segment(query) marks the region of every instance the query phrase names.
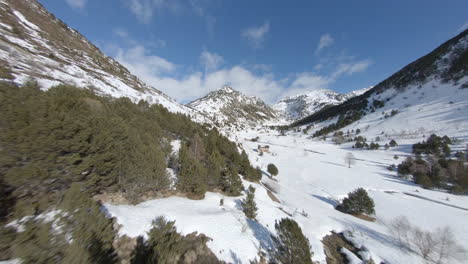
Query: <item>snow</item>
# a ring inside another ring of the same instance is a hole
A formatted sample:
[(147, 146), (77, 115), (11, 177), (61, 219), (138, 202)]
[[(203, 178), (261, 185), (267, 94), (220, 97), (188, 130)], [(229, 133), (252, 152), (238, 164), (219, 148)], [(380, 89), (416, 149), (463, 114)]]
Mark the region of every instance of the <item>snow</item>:
[[(63, 46), (58, 42), (50, 42), (47, 38), (47, 33), (52, 34), (54, 32), (43, 32), (39, 26), (32, 23), (31, 13), (21, 12), (15, 9), (15, 5), (8, 5), (3, 1), (2, 7), (12, 11), (5, 14), (20, 24), (26, 32), (21, 37), (11, 32), (12, 24), (9, 20), (2, 20), (0, 24), (0, 32), (5, 41), (0, 40), (2, 47), (0, 51), (0, 58), (8, 63), (13, 71), (14, 83), (21, 84), (32, 76), (40, 84), (42, 89), (46, 90), (59, 84), (70, 84), (85, 88), (93, 86), (100, 95), (109, 95), (115, 97), (128, 97), (134, 102), (145, 100), (152, 104), (161, 104), (172, 112), (190, 115), (193, 121), (201, 123), (209, 123), (209, 120), (198, 112), (177, 102), (154, 88), (147, 85), (131, 74), (124, 72), (122, 76), (113, 75), (112, 72), (121, 72), (121, 65), (111, 58), (104, 55), (75, 30), (68, 28), (69, 34), (77, 40), (82, 42), (94, 53), (87, 53), (87, 49), (70, 52), (67, 47)], [(36, 19), (49, 19), (48, 12), (31, 1), (31, 9)], [(116, 68), (108, 70), (96, 62), (96, 54), (100, 62), (104, 60)], [(48, 58), (49, 54), (53, 54), (57, 59)], [(76, 57), (76, 52), (81, 53), (80, 59)]]
[(170, 144), (172, 148), (172, 154), (176, 154), (180, 150), (181, 144), (181, 140), (174, 140), (170, 142)]
[(19, 12), (15, 10), (13, 10), (13, 12), (23, 24), (30, 28), (34, 30), (39, 30), (39, 27), (38, 27), (34, 24), (29, 21)]
[[(271, 154), (259, 156), (255, 150), (259, 142), (241, 141), (252, 163), (265, 171), (269, 163), (275, 164), (279, 170), (279, 175), (270, 179), (264, 175), (261, 185), (245, 182), (245, 187), (251, 184), (256, 188), (256, 201), (258, 208), (258, 222), (247, 221), (241, 210), (239, 204), (242, 197), (225, 197), (217, 193), (207, 193), (205, 199), (196, 201), (178, 197), (153, 200), (134, 206), (105, 204), (108, 210), (122, 226), (120, 233), (132, 236), (143, 235), (149, 230), (151, 221), (160, 215), (176, 221), (176, 225), (179, 231), (185, 234), (196, 231), (203, 233), (213, 239), (208, 245), (221, 260), (236, 263), (246, 263), (256, 257), (259, 247), (264, 250), (272, 246), (271, 235), (275, 235), (274, 225), (275, 221), (285, 217), (291, 217), (297, 221), (310, 241), (314, 255), (313, 260), (325, 263), (325, 256), (321, 240), (332, 231), (338, 232), (349, 231), (348, 238), (355, 243), (357, 247), (365, 246), (365, 251), (359, 254), (365, 259), (371, 257), (375, 261), (382, 261), (394, 263), (424, 263), (423, 259), (414, 253), (401, 251), (385, 224), (399, 216), (406, 216), (412, 223), (425, 230), (430, 230), (448, 225), (453, 229), (457, 239), (463, 245), (468, 243), (468, 227), (465, 223), (468, 218), (468, 211), (463, 210), (405, 194), (413, 194), (452, 205), (468, 207), (468, 197), (453, 195), (445, 192), (423, 189), (412, 183), (398, 178), (395, 172), (388, 171), (385, 167), (396, 162), (392, 156), (397, 155), (403, 158), (407, 153), (398, 148), (373, 151), (351, 149), (350, 143), (338, 146), (326, 141), (311, 140), (301, 133), (291, 133), (284, 136), (278, 136), (278, 132), (262, 129), (239, 132), (235, 135), (241, 139), (259, 136), (261, 142), (270, 142)], [(359, 187), (365, 188), (376, 203), (376, 222), (368, 222), (335, 210), (334, 206), (350, 192)], [(357, 159), (357, 163), (351, 169), (344, 165), (344, 156), (351, 151)], [(281, 204), (271, 200), (263, 184), (274, 187)], [(223, 208), (218, 204), (221, 198), (225, 199)]]
[(373, 87), (369, 87), (353, 91), (346, 94), (341, 94), (335, 91), (327, 89), (315, 89), (303, 94), (287, 97), (280, 100), (280, 101), (271, 107), (279, 112), (290, 122), (295, 121), (317, 112), (327, 105), (336, 105), (342, 103), (351, 98), (362, 94)]
[(57, 216), (61, 215), (63, 211), (59, 210), (53, 210), (34, 216), (26, 216), (18, 220), (15, 220), (7, 224), (6, 226), (15, 228), (18, 232), (23, 232), (24, 230), (24, 224), (30, 220), (38, 221), (47, 223), (49, 222), (53, 222), (53, 227), (56, 231), (60, 229), (57, 219), (58, 221)]
[(341, 253), (345, 255), (347, 259), (349, 264), (363, 264), (363, 261), (360, 259), (350, 251), (349, 250), (345, 248), (341, 248), (340, 251)]
[[(123, 226), (119, 233), (133, 237), (142, 235), (146, 237), (146, 233), (151, 227), (151, 223), (157, 216), (163, 216), (170, 220), (176, 220), (176, 224), (178, 231), (185, 235), (194, 232), (203, 233), (214, 240), (207, 244), (217, 256), (221, 259), (232, 261), (236, 259), (246, 260), (255, 258), (259, 244), (255, 237), (254, 231), (252, 231), (251, 226), (257, 226), (252, 222), (248, 222), (239, 208), (240, 198), (225, 197), (216, 193), (207, 193), (205, 198), (199, 201), (178, 197), (173, 197), (148, 201), (135, 206), (123, 205), (105, 205), (110, 214), (117, 217), (118, 223)], [(220, 207), (220, 199), (224, 199), (224, 205)]]
[[(260, 98), (253, 96), (247, 96), (239, 92), (228, 86), (224, 86), (218, 90), (209, 93), (203, 97), (187, 104), (187, 106), (201, 113), (214, 122), (218, 123), (223, 129), (232, 128), (237, 130), (247, 126), (254, 127), (260, 122), (272, 122), (278, 125), (279, 119), (276, 112), (262, 101)], [(255, 111), (255, 113), (251, 113), (251, 111)]]
[[(372, 140), (379, 136), (386, 140), (392, 138), (399, 142), (410, 142), (423, 139), (431, 134), (444, 135), (448, 135), (459, 138), (468, 139), (468, 124), (467, 120), (468, 112), (468, 94), (467, 89), (460, 89), (460, 85), (456, 85), (449, 83), (443, 83), (437, 80), (433, 80), (421, 85), (416, 85), (408, 87), (404, 92), (398, 92), (394, 89), (390, 89), (378, 95), (374, 95), (368, 100), (371, 102), (375, 99), (385, 101), (385, 106), (376, 110), (374, 113), (369, 113), (360, 120), (340, 130), (343, 131), (360, 129), (362, 135)], [(399, 110), (397, 115), (385, 118), (385, 114), (389, 114), (393, 110)], [(468, 82), (468, 76), (459, 81), (460, 84)]]

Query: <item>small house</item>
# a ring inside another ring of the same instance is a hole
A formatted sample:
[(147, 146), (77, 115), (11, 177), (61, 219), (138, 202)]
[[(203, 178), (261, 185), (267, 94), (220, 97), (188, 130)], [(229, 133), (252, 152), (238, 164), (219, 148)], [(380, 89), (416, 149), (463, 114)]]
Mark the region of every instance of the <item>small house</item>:
[(269, 146), (267, 145), (258, 145), (258, 152), (261, 153), (267, 153), (271, 152), (269, 150)]

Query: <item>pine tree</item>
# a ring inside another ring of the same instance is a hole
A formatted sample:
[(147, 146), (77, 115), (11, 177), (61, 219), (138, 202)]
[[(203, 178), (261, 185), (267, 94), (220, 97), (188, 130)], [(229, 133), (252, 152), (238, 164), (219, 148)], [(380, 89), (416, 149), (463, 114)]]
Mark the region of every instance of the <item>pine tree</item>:
[(205, 168), (201, 165), (199, 161), (191, 157), (186, 146), (182, 144), (179, 154), (180, 169), (178, 177), (177, 187), (180, 191), (195, 195), (196, 198), (203, 197), (207, 189), (207, 172)]
[(218, 150), (213, 150), (213, 151), (209, 156), (207, 162), (207, 183), (209, 188), (212, 189), (217, 186), (220, 180), (221, 176), (221, 172), (222, 166), (224, 162), (222, 157)]
[(240, 195), (242, 188), (242, 182), (237, 172), (237, 169), (231, 165), (221, 174), (223, 175), (221, 176), (219, 185), (222, 191), (228, 195), (231, 196), (236, 196)]
[(284, 218), (275, 223), (275, 227), (277, 236), (272, 237), (276, 245), (276, 252), (275, 254), (276, 260), (283, 264), (312, 264), (312, 254), (310, 244), (307, 238), (303, 234), (301, 229), (297, 223), (292, 219), (288, 218)]
[(356, 215), (362, 214), (366, 214), (370, 215), (375, 213), (374, 205), (374, 201), (369, 196), (366, 190), (359, 188), (354, 191), (347, 194), (349, 196), (345, 198), (340, 205), (337, 206), (337, 209), (345, 213)]
[(256, 219), (257, 213), (258, 208), (257, 208), (255, 200), (255, 188), (251, 185), (250, 185), (246, 193), (246, 198), (242, 201), (242, 205), (243, 211), (247, 218), (254, 220)]
[(277, 167), (273, 164), (272, 163), (268, 164), (267, 169), (268, 173), (269, 173), (274, 176), (278, 175), (279, 172)]
[(180, 252), (180, 244), (183, 237), (177, 232), (174, 221), (168, 221), (163, 217), (159, 217), (154, 220), (152, 224), (152, 229), (148, 233), (148, 239), (147, 243), (149, 248), (149, 255), (147, 258), (147, 263), (177, 263), (177, 259)]
[(115, 263), (116, 257), (113, 247), (113, 244), (116, 233), (113, 229), (113, 225), (112, 220), (107, 218), (101, 210), (101, 205), (90, 198), (81, 184), (74, 183), (65, 194), (60, 207), (65, 211), (74, 213), (63, 217), (64, 228), (70, 231), (73, 238), (72, 244), (67, 250), (67, 255), (83, 258), (83, 264), (85, 259), (91, 259), (93, 263)]

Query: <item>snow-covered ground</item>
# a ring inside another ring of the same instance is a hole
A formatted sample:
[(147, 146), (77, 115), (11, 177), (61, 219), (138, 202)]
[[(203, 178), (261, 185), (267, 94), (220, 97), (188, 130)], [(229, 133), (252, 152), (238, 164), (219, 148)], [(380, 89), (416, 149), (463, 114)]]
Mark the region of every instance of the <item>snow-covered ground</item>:
[[(453, 229), (457, 239), (463, 245), (468, 244), (468, 227), (466, 223), (468, 211), (449, 206), (468, 207), (468, 197), (451, 195), (445, 192), (427, 190), (396, 177), (396, 173), (386, 170), (387, 165), (399, 163), (408, 153), (405, 145), (388, 150), (369, 151), (352, 149), (350, 143), (338, 146), (330, 142), (311, 140), (301, 133), (278, 136), (278, 132), (263, 130), (259, 131), (244, 131), (236, 136), (241, 139), (259, 136), (261, 142), (268, 142), (272, 153), (259, 156), (256, 151), (258, 142), (241, 141), (253, 164), (265, 170), (269, 163), (273, 163), (279, 168), (279, 175), (275, 177), (276, 182), (265, 175), (260, 185), (244, 182), (245, 187), (251, 184), (256, 188), (256, 200), (258, 208), (258, 222), (248, 221), (243, 214), (239, 202), (244, 197), (225, 197), (216, 193), (207, 193), (206, 198), (199, 201), (176, 197), (148, 201), (136, 206), (106, 204), (107, 211), (123, 226), (119, 233), (131, 236), (144, 235), (149, 230), (152, 220), (161, 215), (174, 220), (179, 231), (185, 234), (196, 231), (204, 233), (213, 239), (208, 245), (219, 258), (231, 263), (246, 263), (256, 257), (259, 249), (272, 247), (270, 235), (275, 233), (274, 222), (284, 217), (292, 217), (298, 222), (311, 243), (314, 254), (313, 259), (325, 264), (325, 256), (321, 239), (332, 231), (340, 232), (347, 230), (351, 232), (353, 241), (357, 244), (365, 246), (376, 263), (424, 263), (423, 259), (416, 254), (401, 250), (387, 228), (385, 223), (399, 216), (406, 216), (412, 224), (427, 230), (431, 230), (448, 225)], [(375, 201), (376, 207), (376, 222), (368, 222), (336, 211), (334, 207), (339, 200), (358, 187), (364, 187)], [(352, 168), (345, 167), (344, 156), (351, 151), (358, 160)], [(275, 195), (282, 203), (272, 201), (263, 185), (271, 186), (278, 191)], [(441, 204), (408, 195), (404, 193), (416, 194), (423, 197), (448, 204)], [(220, 198), (224, 198), (224, 206), (219, 205)], [(400, 157), (396, 162), (393, 158), (394, 154)]]

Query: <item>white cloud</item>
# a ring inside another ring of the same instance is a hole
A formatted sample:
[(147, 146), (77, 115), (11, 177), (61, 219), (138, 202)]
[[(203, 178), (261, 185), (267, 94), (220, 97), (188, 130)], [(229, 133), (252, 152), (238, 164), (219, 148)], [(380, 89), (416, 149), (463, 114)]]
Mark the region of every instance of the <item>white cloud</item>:
[(176, 65), (160, 57), (153, 55), (148, 55), (145, 47), (141, 45), (137, 45), (128, 50), (118, 49), (115, 58), (119, 61), (125, 66), (132, 72), (134, 72), (138, 76), (144, 79), (148, 77), (172, 72), (176, 69)]
[(172, 0), (174, 1), (164, 0), (130, 0), (128, 3), (131, 11), (141, 23), (146, 23), (144, 24), (150, 23), (156, 11), (160, 11), (164, 9), (167, 9), (171, 11), (176, 11), (179, 9), (179, 5), (178, 1)]
[(321, 50), (334, 44), (334, 40), (330, 34), (325, 34), (320, 37), (319, 43), (316, 49), (316, 54), (320, 53)]
[(265, 40), (266, 36), (269, 31), (270, 27), (270, 25), (268, 21), (258, 27), (252, 27), (244, 30), (241, 34), (241, 36), (245, 38), (254, 49), (257, 49), (262, 47)]
[(68, 5), (73, 8), (79, 9), (83, 9), (85, 6), (87, 2), (87, 0), (65, 0)]
[(344, 74), (349, 75), (365, 71), (372, 64), (372, 60), (360, 60), (362, 61), (358, 61), (349, 63), (343, 63), (339, 64), (337, 68), (333, 74), (332, 73), (332, 78), (335, 79)]
[[(246, 64), (222, 67), (225, 62), (224, 58), (219, 54), (205, 50), (201, 52), (199, 59), (200, 65), (196, 66), (201, 70), (194, 70), (190, 67), (182, 67), (151, 53), (149, 49), (136, 41), (130, 48), (113, 47), (112, 51), (115, 58), (143, 81), (179, 101), (185, 103), (201, 97), (212, 91), (216, 90), (228, 83), (234, 88), (248, 95), (257, 96), (270, 103), (274, 102), (283, 97), (304, 93), (316, 89), (326, 89), (338, 79), (344, 75), (350, 75), (364, 71), (372, 64), (371, 60), (357, 60), (351, 56), (347, 56), (343, 54), (326, 59), (322, 67), (327, 68), (328, 74), (319, 74), (315, 72), (308, 72), (292, 75), (287, 78), (280, 78), (271, 72), (271, 66), (259, 64), (253, 65)], [(127, 31), (119, 29), (113, 31), (124, 39), (131, 39)]]
[(215, 53), (212, 53), (205, 50), (201, 53), (200, 57), (200, 61), (204, 67), (205, 69), (205, 75), (207, 72), (211, 72), (218, 69), (224, 62), (224, 61), (223, 57)]
[(147, 24), (151, 22), (155, 14), (164, 12), (169, 11), (173, 13), (182, 14), (185, 12), (194, 13), (205, 21), (208, 31), (211, 35), (214, 31), (214, 27), (216, 22), (216, 18), (209, 14), (206, 6), (212, 1), (210, 0), (192, 0), (188, 1), (184, 0), (126, 0), (127, 4), (131, 11), (141, 23)]
[(460, 27), (458, 30), (458, 32), (462, 32), (467, 29), (468, 29), (468, 21), (467, 21), (461, 26)]
[(305, 72), (304, 73), (298, 74), (295, 79), (288, 88), (284, 91), (280, 97), (283, 98), (287, 96), (291, 96), (305, 93), (312, 90), (321, 89), (327, 89), (328, 87), (334, 80), (330, 79), (329, 77), (317, 75), (315, 73)]

